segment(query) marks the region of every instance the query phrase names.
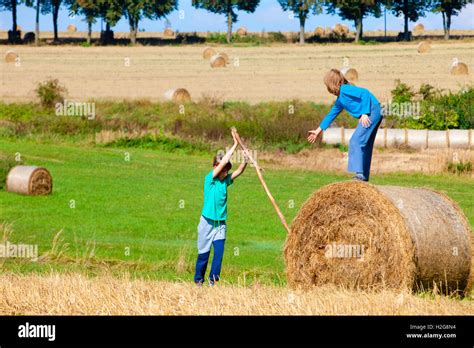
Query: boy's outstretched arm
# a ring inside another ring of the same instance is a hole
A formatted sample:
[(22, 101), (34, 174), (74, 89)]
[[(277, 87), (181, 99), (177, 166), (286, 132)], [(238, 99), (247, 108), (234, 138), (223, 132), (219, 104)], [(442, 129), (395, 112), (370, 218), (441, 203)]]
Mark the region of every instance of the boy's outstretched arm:
[(234, 180), (242, 174), (245, 170), (247, 166), (248, 158), (245, 152), (244, 153), (244, 160), (242, 164), (241, 164), (237, 170), (232, 173), (231, 179)]
[(213, 172), (213, 176), (214, 178), (218, 176), (221, 171), (229, 161), (233, 153), (238, 145), (238, 143), (233, 133), (232, 135), (234, 139), (234, 143), (230, 150), (227, 152), (218, 165), (214, 168)]

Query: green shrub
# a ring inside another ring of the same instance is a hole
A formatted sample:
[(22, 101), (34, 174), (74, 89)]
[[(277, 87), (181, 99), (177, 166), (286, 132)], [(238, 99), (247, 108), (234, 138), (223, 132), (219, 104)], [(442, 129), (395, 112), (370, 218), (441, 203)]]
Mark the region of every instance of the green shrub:
[(210, 153), (210, 146), (197, 142), (191, 142), (180, 139), (170, 137), (163, 135), (158, 135), (148, 134), (141, 137), (124, 137), (104, 145), (108, 147), (113, 146), (129, 148), (134, 148), (157, 149), (168, 152), (182, 152), (187, 154), (200, 153)]
[(64, 100), (64, 94), (68, 92), (65, 87), (60, 84), (58, 79), (50, 79), (42, 83), (38, 83), (36, 90), (35, 90), (38, 97), (42, 106), (46, 108), (52, 108), (58, 103), (62, 103)]
[(406, 84), (401, 82), (398, 78), (395, 82), (396, 82), (396, 86), (391, 92), (392, 97), (392, 101), (398, 103), (403, 103), (412, 101), (412, 100), (415, 95), (415, 94), (412, 88)]
[(21, 164), (21, 162), (14, 160), (16, 159), (12, 156), (3, 154), (0, 153), (0, 189), (4, 189), (6, 185), (6, 181), (9, 171), (14, 167)]
[(472, 173), (472, 164), (469, 160), (465, 162), (461, 161), (457, 163), (449, 162), (447, 165), (447, 171), (451, 173), (463, 175), (461, 174), (468, 174)]
[(269, 32), (268, 35), (270, 41), (275, 42), (282, 42), (286, 43), (288, 40), (286, 36), (279, 31), (280, 32)]
[(448, 91), (447, 93), (428, 84), (422, 84), (417, 92), (410, 86), (397, 79), (395, 88), (391, 93), (393, 98), (392, 101), (398, 103), (406, 103), (415, 102), (420, 103), (420, 115), (413, 116), (394, 119), (390, 117), (387, 118), (393, 127), (398, 127), (416, 129), (425, 129), (438, 130), (453, 129), (457, 128), (462, 129), (470, 129), (474, 128), (474, 104), (472, 101), (474, 97), (474, 86), (467, 87), (460, 91), (455, 93)]

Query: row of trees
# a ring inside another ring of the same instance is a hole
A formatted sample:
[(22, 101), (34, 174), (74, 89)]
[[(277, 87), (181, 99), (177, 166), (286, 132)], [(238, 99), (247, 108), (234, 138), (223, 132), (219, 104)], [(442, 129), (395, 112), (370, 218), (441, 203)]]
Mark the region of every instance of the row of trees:
[[(442, 13), (445, 38), (449, 39), (452, 16), (458, 15), (462, 8), (473, 0), (278, 0), (283, 10), (292, 12), (295, 18), (299, 18), (300, 28), (300, 43), (304, 44), (305, 23), (309, 16), (321, 14), (325, 9), (328, 14), (338, 14), (342, 19), (353, 21), (356, 32), (356, 41), (363, 38), (363, 20), (368, 16), (380, 17), (385, 10), (404, 18), (404, 38), (409, 41), (409, 34), (408, 25), (409, 21), (415, 22), (429, 12)], [(130, 41), (135, 44), (140, 19), (146, 18), (154, 20), (165, 17), (173, 11), (178, 9), (178, 0), (0, 0), (0, 10), (11, 11), (13, 20), (12, 33), (17, 34), (17, 7), (22, 4), (34, 8), (36, 12), (36, 41), (39, 37), (39, 14), (52, 14), (54, 33), (54, 40), (58, 41), (58, 15), (61, 7), (67, 8), (71, 14), (83, 16), (88, 25), (88, 43), (91, 39), (92, 25), (100, 18), (106, 23), (106, 33), (111, 33), (110, 29), (124, 16), (128, 21), (130, 28)], [(243, 11), (249, 13), (254, 13), (261, 0), (191, 0), (195, 8), (204, 9), (213, 13), (225, 15), (227, 23), (227, 42), (232, 40), (232, 25), (238, 20), (237, 11)]]

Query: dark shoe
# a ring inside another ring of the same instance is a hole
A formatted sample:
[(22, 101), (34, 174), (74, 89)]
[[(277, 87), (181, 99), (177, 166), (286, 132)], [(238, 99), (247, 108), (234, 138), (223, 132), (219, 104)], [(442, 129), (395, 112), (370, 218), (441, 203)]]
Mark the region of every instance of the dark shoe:
[(353, 177), (351, 178), (354, 180), (362, 181), (366, 182), (368, 181), (365, 177), (365, 176), (361, 174), (358, 174)]

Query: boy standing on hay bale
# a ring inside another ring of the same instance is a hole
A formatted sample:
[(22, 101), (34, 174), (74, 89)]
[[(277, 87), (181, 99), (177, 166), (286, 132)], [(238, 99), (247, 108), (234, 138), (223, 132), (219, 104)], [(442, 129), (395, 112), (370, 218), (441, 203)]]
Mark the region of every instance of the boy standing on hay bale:
[(349, 83), (342, 73), (336, 69), (332, 69), (325, 75), (324, 82), (329, 92), (337, 97), (335, 104), (316, 130), (309, 131), (308, 142), (314, 143), (322, 131), (326, 130), (333, 121), (340, 113), (344, 109), (354, 117), (359, 119), (359, 123), (350, 140), (349, 151), (348, 171), (357, 173), (352, 179), (364, 181), (369, 181), (372, 152), (377, 132), (383, 117), (381, 113), (381, 106), (379, 102), (371, 92), (364, 88), (357, 87)]
[(209, 278), (209, 285), (213, 286), (216, 281), (219, 281), (224, 250), (226, 235), (227, 205), (227, 189), (233, 182), (238, 177), (244, 172), (247, 165), (247, 154), (244, 152), (245, 159), (236, 171), (228, 173), (232, 166), (230, 159), (238, 144), (235, 134), (232, 132), (234, 143), (232, 147), (224, 156), (220, 155), (215, 156), (213, 162), (213, 170), (206, 175), (204, 182), (204, 205), (198, 227), (198, 254), (195, 273), (194, 280), (197, 285), (202, 286), (210, 254), (211, 245), (214, 247), (214, 253)]

